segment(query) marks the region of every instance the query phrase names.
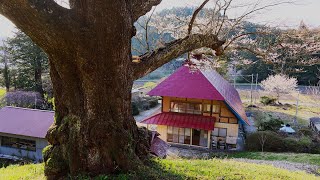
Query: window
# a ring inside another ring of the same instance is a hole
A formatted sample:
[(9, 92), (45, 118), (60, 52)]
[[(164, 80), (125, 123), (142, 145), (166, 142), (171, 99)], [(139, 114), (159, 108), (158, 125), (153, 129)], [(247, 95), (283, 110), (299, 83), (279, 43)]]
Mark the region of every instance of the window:
[(177, 127), (173, 127), (173, 141), (174, 143), (178, 143), (179, 137), (179, 130), (178, 132), (179, 128)]
[(187, 128), (180, 128), (176, 127), (168, 126), (167, 133), (167, 141), (170, 142), (184, 144), (190, 144), (191, 136), (191, 129)]
[(220, 117), (219, 120), (219, 122), (224, 123), (226, 123), (237, 124), (238, 122), (237, 118), (232, 118), (224, 117)]
[(1, 138), (1, 146), (9, 147), (14, 148), (22, 149), (32, 151), (36, 151), (36, 142), (32, 140), (21, 139), (19, 138), (15, 138), (3, 136)]
[(210, 113), (211, 111), (211, 105), (209, 104), (204, 104), (203, 108), (203, 112), (206, 113)]
[(202, 112), (202, 104), (200, 103), (194, 103), (178, 102), (171, 102), (171, 112), (187, 113), (192, 114), (201, 114)]
[(167, 142), (173, 142), (173, 127), (172, 126), (168, 126), (167, 129)]
[(226, 137), (227, 135), (227, 128), (214, 128), (213, 132), (212, 130), (212, 134), (213, 136), (222, 137)]
[(188, 128), (183, 129), (185, 130), (185, 133), (184, 144), (190, 144), (191, 140), (191, 130), (192, 129)]
[(220, 113), (220, 105), (212, 105), (212, 112), (215, 113)]

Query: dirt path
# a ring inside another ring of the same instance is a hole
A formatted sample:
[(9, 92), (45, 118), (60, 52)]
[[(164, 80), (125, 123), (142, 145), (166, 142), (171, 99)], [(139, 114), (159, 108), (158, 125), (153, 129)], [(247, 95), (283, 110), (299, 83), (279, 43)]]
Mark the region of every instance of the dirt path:
[(158, 104), (157, 106), (148, 110), (140, 112), (139, 115), (135, 116), (134, 115), (134, 119), (138, 122), (139, 122), (157, 113), (161, 111), (161, 104)]
[[(271, 165), (277, 168), (285, 169), (291, 171), (304, 171), (310, 174), (314, 174), (318, 176), (320, 176), (320, 166), (307, 164), (303, 163), (297, 163), (285, 161), (276, 161), (262, 160), (258, 160), (242, 158), (233, 158), (229, 160), (232, 160), (242, 162)], [(171, 146), (168, 150), (167, 154), (168, 158), (182, 158), (207, 159), (211, 157), (212, 152), (204, 150), (189, 148), (185, 148), (173, 147)]]
[(320, 168), (319, 166), (315, 165), (306, 164), (302, 163), (296, 163), (285, 161), (275, 161), (261, 160), (257, 160), (241, 158), (236, 158), (232, 160), (243, 162), (259, 164), (263, 164), (272, 165), (275, 167), (289, 170), (290, 171), (304, 171), (311, 174), (316, 174), (314, 175), (320, 176), (319, 172)]

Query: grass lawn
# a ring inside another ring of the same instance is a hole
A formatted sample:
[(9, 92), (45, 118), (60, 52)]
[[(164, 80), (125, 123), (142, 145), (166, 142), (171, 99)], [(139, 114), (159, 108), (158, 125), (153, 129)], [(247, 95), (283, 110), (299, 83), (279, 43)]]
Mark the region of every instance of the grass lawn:
[(0, 98), (4, 97), (5, 93), (6, 95), (6, 90), (2, 88), (0, 88)]
[(5, 168), (0, 168), (0, 179), (3, 180), (40, 180), (45, 179), (45, 177), (43, 173), (44, 169), (43, 164), (31, 164), (29, 165), (22, 165), (24, 166), (16, 165), (11, 165)]
[(316, 154), (298, 153), (282, 153), (264, 152), (265, 153), (259, 152), (237, 152), (239, 153), (228, 154), (228, 158), (245, 158), (249, 159), (266, 160), (274, 160), (285, 161), (301, 163), (311, 164), (320, 166), (320, 154)]
[[(273, 167), (269, 165), (261, 165), (239, 162), (231, 160), (223, 159), (197, 160), (175, 159), (166, 159), (164, 160), (155, 160), (156, 162), (149, 168), (145, 167), (134, 173), (124, 174), (119, 175), (116, 177), (108, 178), (105, 176), (101, 176), (95, 179), (169, 179), (217, 179), (242, 179), (306, 179), (310, 180), (315, 179), (320, 179), (315, 176), (301, 171), (293, 172)], [(43, 164), (36, 164), (38, 165), (33, 165), (15, 166), (15, 165), (0, 169), (0, 179), (4, 179), (8, 180), (15, 179), (33, 179), (37, 180), (45, 178), (43, 174)], [(80, 177), (76, 179), (88, 179), (90, 178)]]

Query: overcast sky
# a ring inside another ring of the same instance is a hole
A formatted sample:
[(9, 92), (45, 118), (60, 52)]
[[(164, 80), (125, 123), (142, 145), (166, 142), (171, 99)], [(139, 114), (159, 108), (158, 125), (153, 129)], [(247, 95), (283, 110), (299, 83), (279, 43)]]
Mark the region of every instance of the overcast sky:
[[(320, 0), (304, 0), (293, 4), (283, 4), (276, 7), (271, 7), (266, 10), (261, 11), (257, 14), (252, 15), (249, 20), (255, 22), (277, 26), (282, 28), (287, 27), (297, 27), (302, 19), (308, 27), (320, 27), (320, 14), (319, 10), (320, 4)], [(204, 0), (163, 0), (161, 4), (157, 6), (157, 11), (167, 8), (177, 7), (194, 6), (198, 6)], [(14, 25), (8, 20), (4, 17), (0, 15), (0, 38), (12, 36), (12, 31), (14, 31)], [(250, 3), (258, 1), (262, 1), (261, 6), (272, 3), (272, 1), (276, 2), (280, 0), (234, 0), (234, 6), (240, 5), (246, 3)], [(230, 10), (228, 16), (233, 17), (241, 15), (246, 9), (233, 8), (235, 9)], [(211, 7), (211, 4), (208, 4), (207, 7)]]

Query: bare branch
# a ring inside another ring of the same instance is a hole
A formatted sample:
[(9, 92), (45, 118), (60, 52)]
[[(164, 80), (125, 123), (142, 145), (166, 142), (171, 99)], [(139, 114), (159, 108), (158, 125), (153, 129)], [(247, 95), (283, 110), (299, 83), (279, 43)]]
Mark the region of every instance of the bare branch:
[(209, 1), (210, 0), (205, 0), (194, 12), (188, 26), (188, 35), (190, 35), (192, 30), (193, 24), (196, 18), (196, 17), (201, 10)]
[(219, 40), (216, 35), (193, 34), (181, 39), (176, 40), (167, 44), (163, 47), (149, 53), (140, 56), (140, 63), (134, 63), (134, 73), (133, 73), (135, 80), (149, 73), (166, 63), (173, 59), (178, 57), (189, 51), (203, 47), (207, 47), (212, 49), (218, 51), (225, 42), (224, 40)]

